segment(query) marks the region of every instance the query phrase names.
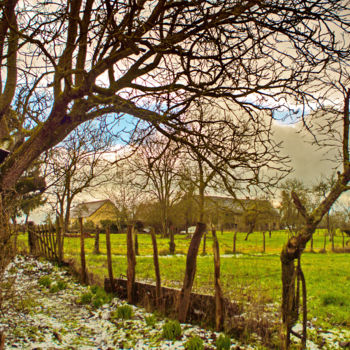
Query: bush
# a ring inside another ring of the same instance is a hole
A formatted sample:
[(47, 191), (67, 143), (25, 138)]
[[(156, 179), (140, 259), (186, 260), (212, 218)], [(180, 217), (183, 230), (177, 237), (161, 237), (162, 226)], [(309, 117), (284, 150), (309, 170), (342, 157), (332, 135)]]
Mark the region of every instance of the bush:
[(85, 292), (87, 293), (83, 293), (80, 298), (80, 303), (84, 305), (89, 304), (91, 303), (93, 295), (91, 292)]
[(156, 316), (154, 315), (149, 316), (147, 317), (146, 315), (145, 319), (146, 325), (150, 327), (154, 327), (157, 321)]
[(39, 285), (49, 288), (52, 282), (50, 277), (46, 275), (47, 276), (42, 276), (38, 281)]
[(165, 323), (163, 327), (163, 332), (162, 334), (163, 338), (170, 340), (175, 340), (181, 337), (181, 332), (182, 334), (180, 322), (176, 321), (169, 321)]
[(184, 345), (185, 349), (188, 350), (200, 350), (204, 349), (203, 342), (203, 341), (200, 337), (196, 336), (194, 336), (189, 339), (188, 339)]
[(112, 319), (121, 319), (126, 320), (131, 319), (133, 315), (133, 311), (131, 306), (126, 304), (118, 307), (111, 315)]
[(216, 349), (219, 350), (229, 350), (231, 346), (231, 338), (226, 335), (221, 334), (217, 339), (216, 342)]

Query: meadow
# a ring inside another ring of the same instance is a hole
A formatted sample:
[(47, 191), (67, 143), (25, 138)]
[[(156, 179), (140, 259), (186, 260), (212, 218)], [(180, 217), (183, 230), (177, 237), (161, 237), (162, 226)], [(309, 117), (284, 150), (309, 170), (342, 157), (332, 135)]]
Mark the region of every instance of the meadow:
[[(252, 233), (246, 241), (246, 234), (238, 232), (236, 242), (236, 253), (233, 255), (233, 232), (217, 233), (219, 241), (221, 256), (221, 282), (225, 296), (245, 305), (247, 312), (257, 312), (261, 306), (271, 307), (277, 317), (281, 295), (281, 275), (279, 253), (288, 236), (285, 231), (273, 231), (270, 238), (266, 232), (265, 241), (265, 253), (262, 252), (263, 246), (263, 236), (261, 232)], [(324, 244), (324, 231), (318, 230), (314, 237), (313, 252), (310, 252), (310, 242), (302, 257), (302, 267), (307, 281), (308, 303), (308, 317), (313, 323), (324, 329), (338, 327), (350, 329), (350, 255), (346, 253), (337, 253), (331, 252), (331, 243), (327, 236), (326, 243), (326, 251), (323, 250)], [(180, 288), (183, 280), (186, 261), (186, 253), (190, 240), (183, 235), (175, 235), (176, 248), (175, 255), (169, 255), (169, 239), (157, 237), (162, 285)], [(194, 291), (209, 294), (214, 293), (214, 266), (212, 252), (212, 238), (210, 232), (206, 239), (206, 248), (204, 254), (202, 241), (197, 262), (197, 271), (194, 286)], [(148, 234), (138, 234), (139, 254), (136, 259), (136, 279), (153, 283), (155, 279), (151, 239)], [(100, 284), (107, 275), (107, 267), (105, 234), (100, 234), (100, 254), (93, 254), (94, 238), (85, 238), (85, 250), (88, 270), (100, 279)], [(111, 234), (113, 270), (115, 277), (125, 277), (127, 268), (126, 249), (126, 234)], [(65, 238), (65, 259), (74, 259), (79, 264), (80, 238)], [(335, 248), (341, 248), (343, 243), (342, 235), (337, 235), (334, 242)]]

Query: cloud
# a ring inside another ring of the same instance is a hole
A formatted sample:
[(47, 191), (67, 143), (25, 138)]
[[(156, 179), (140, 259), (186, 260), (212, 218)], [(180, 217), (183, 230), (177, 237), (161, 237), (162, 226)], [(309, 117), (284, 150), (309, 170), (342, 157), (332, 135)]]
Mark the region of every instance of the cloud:
[(327, 150), (311, 144), (312, 139), (312, 135), (305, 130), (300, 133), (300, 126), (296, 124), (290, 125), (283, 125), (275, 122), (273, 126), (274, 133), (274, 137), (277, 142), (282, 142), (282, 151), (284, 155), (289, 155), (291, 162), (291, 166), (293, 170), (289, 177), (294, 177), (305, 182), (305, 184), (310, 185), (316, 183), (322, 175), (329, 177), (335, 172), (336, 163), (329, 159), (335, 159), (336, 151), (331, 149), (328, 154), (324, 154)]

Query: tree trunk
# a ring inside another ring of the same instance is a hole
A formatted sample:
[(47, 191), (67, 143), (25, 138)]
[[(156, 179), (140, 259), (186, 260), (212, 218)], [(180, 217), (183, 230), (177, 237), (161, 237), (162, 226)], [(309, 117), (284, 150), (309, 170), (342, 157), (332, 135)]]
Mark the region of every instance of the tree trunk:
[(159, 265), (158, 252), (156, 237), (153, 229), (151, 230), (151, 234), (153, 249), (153, 257), (155, 270), (156, 282), (156, 304), (158, 308), (161, 308), (162, 300), (161, 280), (160, 273)]
[(214, 265), (215, 290), (215, 300), (216, 312), (215, 310), (216, 331), (219, 332), (223, 330), (224, 316), (224, 312), (223, 297), (220, 280), (220, 256), (219, 245), (215, 230), (212, 228), (213, 243)]
[(196, 269), (196, 260), (202, 236), (207, 226), (203, 223), (198, 223), (194, 234), (191, 240), (187, 255), (185, 276), (184, 279), (183, 286), (180, 293), (178, 307), (178, 319), (181, 323), (186, 321), (189, 304), (190, 300), (190, 296), (194, 280)]
[(300, 230), (298, 235), (291, 237), (283, 248), (280, 257), (282, 268), (282, 332), (281, 337), (283, 349), (288, 349), (290, 344), (290, 336), (292, 328), (298, 319), (298, 304), (296, 294), (295, 282), (298, 271), (295, 265), (295, 260), (300, 258), (301, 255), (304, 250), (307, 243), (310, 240), (318, 222), (314, 222), (309, 225), (307, 224), (304, 228)]
[(129, 303), (134, 303), (135, 299), (135, 271), (136, 259), (134, 250), (133, 237), (133, 227), (132, 225), (128, 225), (127, 238), (127, 259), (128, 263), (127, 274), (127, 298)]
[(5, 338), (5, 333), (0, 331), (0, 350), (5, 350), (5, 342), (6, 336)]
[(81, 279), (83, 284), (86, 284), (87, 282), (86, 260), (85, 257), (85, 245), (84, 238), (83, 223), (83, 219), (81, 218), (79, 218), (80, 232), (80, 249), (81, 267)]
[(11, 233), (9, 225), (9, 218), (7, 210), (8, 207), (6, 201), (4, 194), (0, 192), (0, 276), (2, 276), (6, 267), (11, 260), (13, 252), (11, 241)]
[(112, 264), (111, 246), (110, 235), (110, 229), (108, 226), (106, 229), (106, 241), (107, 259), (108, 273), (110, 281), (112, 292), (113, 293), (115, 292), (114, 283), (113, 273)]

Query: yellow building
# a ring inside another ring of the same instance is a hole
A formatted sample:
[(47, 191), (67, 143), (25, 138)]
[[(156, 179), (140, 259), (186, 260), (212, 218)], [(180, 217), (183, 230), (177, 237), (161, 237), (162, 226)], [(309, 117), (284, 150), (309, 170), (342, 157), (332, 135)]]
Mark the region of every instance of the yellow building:
[(109, 220), (116, 221), (117, 219), (117, 215), (118, 211), (115, 205), (109, 200), (101, 200), (99, 201), (87, 202), (78, 204), (77, 206), (72, 209), (71, 214), (71, 219), (77, 219), (82, 218), (84, 223), (87, 221), (92, 221), (96, 225), (101, 226), (101, 221), (105, 220)]

